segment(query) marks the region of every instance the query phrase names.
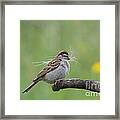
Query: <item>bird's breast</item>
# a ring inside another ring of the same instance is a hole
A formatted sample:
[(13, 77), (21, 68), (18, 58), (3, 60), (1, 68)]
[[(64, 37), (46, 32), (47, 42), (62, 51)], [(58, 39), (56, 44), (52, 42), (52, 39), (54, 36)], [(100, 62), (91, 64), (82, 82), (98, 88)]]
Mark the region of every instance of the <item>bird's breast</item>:
[(45, 75), (45, 81), (51, 83), (55, 81), (56, 80), (60, 79), (65, 78), (65, 76), (69, 70), (68, 66), (66, 66), (66, 63), (61, 63), (59, 67), (54, 70), (50, 72)]

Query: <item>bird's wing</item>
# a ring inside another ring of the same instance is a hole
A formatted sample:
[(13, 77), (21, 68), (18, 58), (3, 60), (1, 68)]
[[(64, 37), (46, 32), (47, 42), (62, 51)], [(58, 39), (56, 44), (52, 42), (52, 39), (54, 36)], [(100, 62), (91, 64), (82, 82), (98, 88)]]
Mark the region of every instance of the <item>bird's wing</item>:
[(50, 62), (48, 64), (43, 70), (38, 73), (37, 78), (39, 78), (43, 77), (43, 76), (51, 71), (52, 71), (57, 68), (60, 64), (60, 60), (58, 59), (54, 60), (53, 60)]

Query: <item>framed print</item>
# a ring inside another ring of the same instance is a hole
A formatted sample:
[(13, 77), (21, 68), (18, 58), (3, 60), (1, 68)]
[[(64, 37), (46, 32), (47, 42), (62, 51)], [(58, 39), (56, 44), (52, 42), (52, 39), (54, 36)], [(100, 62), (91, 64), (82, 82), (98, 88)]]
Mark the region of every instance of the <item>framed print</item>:
[(5, 2), (5, 1), (0, 4), (2, 9), (1, 16), (2, 23), (1, 26), (1, 74), (1, 118), (16, 119), (66, 119), (64, 118), (73, 119), (98, 119), (113, 118), (119, 119), (119, 96), (119, 76), (118, 72), (119, 54), (119, 1), (44, 1), (23, 1)]

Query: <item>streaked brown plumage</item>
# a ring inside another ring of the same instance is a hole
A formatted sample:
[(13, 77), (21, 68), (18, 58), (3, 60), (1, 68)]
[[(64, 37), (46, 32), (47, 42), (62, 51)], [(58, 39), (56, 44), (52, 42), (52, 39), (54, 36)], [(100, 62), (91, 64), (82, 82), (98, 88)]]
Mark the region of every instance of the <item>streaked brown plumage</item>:
[(52, 61), (48, 63), (46, 67), (41, 70), (37, 75), (36, 78), (31, 82), (33, 83), (29, 85), (22, 93), (28, 92), (28, 91), (40, 81), (43, 80), (49, 83), (54, 83), (56, 80), (64, 78), (66, 74), (69, 70), (69, 66), (70, 68), (68, 61), (70, 59), (68, 53), (64, 51), (61, 51)]

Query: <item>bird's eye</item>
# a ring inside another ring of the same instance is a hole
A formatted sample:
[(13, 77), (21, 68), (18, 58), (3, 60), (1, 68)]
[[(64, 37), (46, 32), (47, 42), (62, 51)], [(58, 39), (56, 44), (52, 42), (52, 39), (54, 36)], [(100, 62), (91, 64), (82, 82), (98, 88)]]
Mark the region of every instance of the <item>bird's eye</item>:
[(68, 57), (68, 55), (63, 55), (63, 57)]

